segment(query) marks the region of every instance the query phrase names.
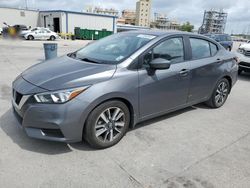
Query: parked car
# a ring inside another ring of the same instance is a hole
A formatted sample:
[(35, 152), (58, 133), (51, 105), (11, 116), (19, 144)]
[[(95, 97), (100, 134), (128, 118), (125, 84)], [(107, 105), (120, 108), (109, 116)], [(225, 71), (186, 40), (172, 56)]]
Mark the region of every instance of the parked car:
[(18, 34), (23, 31), (27, 31), (28, 29), (29, 28), (25, 25), (15, 25), (11, 27), (15, 28), (17, 34)]
[(238, 71), (240, 75), (243, 72), (241, 71), (250, 72), (250, 43), (245, 43), (241, 45), (240, 45), (236, 53), (237, 53), (237, 55), (239, 59), (239, 71)]
[(41, 39), (42, 40), (54, 40), (58, 38), (58, 34), (46, 28), (41, 28), (37, 27), (39, 28), (35, 28), (31, 30), (25, 34), (24, 33), (24, 38), (27, 40)]
[(113, 35), (92, 43), (77, 51), (64, 56), (40, 63), (31, 67), (18, 76), (13, 83), (13, 97), (12, 101), (14, 112), (22, 127), (30, 137), (48, 140), (66, 142), (78, 142), (84, 138), (91, 146), (98, 148), (106, 148), (118, 143), (125, 134), (129, 127), (133, 128), (137, 123), (180, 109), (199, 103), (205, 102), (209, 107), (218, 108), (224, 104), (231, 90), (237, 79), (238, 66), (235, 56), (226, 50), (218, 43), (204, 36), (189, 33), (179, 32), (137, 31), (130, 31)]
[(230, 35), (226, 34), (207, 34), (205, 35), (215, 40), (221, 44), (223, 47), (224, 45), (224, 48), (230, 51), (232, 50), (233, 46), (233, 41)]

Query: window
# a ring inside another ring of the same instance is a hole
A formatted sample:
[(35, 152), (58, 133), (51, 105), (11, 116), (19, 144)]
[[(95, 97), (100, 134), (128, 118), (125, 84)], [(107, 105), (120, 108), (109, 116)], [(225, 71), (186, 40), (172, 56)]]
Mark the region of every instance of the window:
[(144, 57), (143, 63), (146, 64), (147, 64), (154, 59), (158, 58), (162, 58), (171, 61), (171, 63), (176, 63), (184, 61), (184, 51), (183, 42), (182, 38), (178, 37), (180, 38), (175, 38), (169, 39), (161, 43), (152, 50), (147, 54)]
[(210, 43), (211, 55), (213, 56), (217, 53), (218, 49), (216, 45), (212, 43)]
[(194, 38), (190, 38), (190, 40), (192, 51), (192, 59), (199, 59), (208, 57), (212, 56), (210, 54), (210, 49), (209, 42), (205, 40), (201, 39)]

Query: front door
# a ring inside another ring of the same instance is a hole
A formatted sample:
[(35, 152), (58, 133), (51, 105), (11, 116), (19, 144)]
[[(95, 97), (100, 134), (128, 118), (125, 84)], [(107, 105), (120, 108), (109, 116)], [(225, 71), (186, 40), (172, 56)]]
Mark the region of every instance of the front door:
[[(140, 86), (139, 93), (140, 117), (143, 119), (155, 115), (166, 112), (169, 110), (177, 108), (186, 104), (187, 100), (188, 93), (190, 80), (189, 67), (189, 62), (185, 62), (183, 38), (181, 37), (177, 37), (168, 39), (160, 43), (155, 47), (147, 52), (141, 59), (142, 63), (143, 63), (142, 67), (139, 71), (139, 82)], [(170, 68), (163, 70), (151, 70), (149, 66), (149, 62), (156, 58), (163, 58), (171, 62)]]

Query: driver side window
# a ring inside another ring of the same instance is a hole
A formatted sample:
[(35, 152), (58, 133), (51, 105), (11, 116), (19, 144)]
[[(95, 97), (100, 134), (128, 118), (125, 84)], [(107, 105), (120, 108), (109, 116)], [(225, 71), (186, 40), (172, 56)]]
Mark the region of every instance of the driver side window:
[(178, 63), (184, 61), (184, 52), (183, 41), (182, 37), (178, 37), (176, 38), (172, 38), (165, 41), (161, 43), (146, 54), (143, 59), (143, 64), (146, 65), (147, 65), (154, 59), (160, 58), (165, 59), (171, 62), (172, 63)]

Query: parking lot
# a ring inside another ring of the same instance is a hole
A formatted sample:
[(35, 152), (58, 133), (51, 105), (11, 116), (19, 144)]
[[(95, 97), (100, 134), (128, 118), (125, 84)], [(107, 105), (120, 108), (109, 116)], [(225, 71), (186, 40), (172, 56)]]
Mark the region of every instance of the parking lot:
[[(225, 105), (218, 109), (211, 109), (202, 104), (187, 108), (137, 125), (135, 129), (128, 132), (119, 144), (104, 150), (94, 150), (84, 143), (67, 144), (37, 140), (28, 138), (24, 132), (19, 128), (11, 110), (11, 83), (23, 70), (36, 63), (44, 60), (42, 41), (8, 41), (0, 40), (0, 173), (0, 187), (43, 187), (105, 187), (109, 188), (136, 187), (155, 188), (153, 187), (186, 188), (250, 188), (250, 125), (249, 121), (250, 101), (250, 74), (244, 74), (240, 76)], [(87, 41), (67, 41), (61, 40), (57, 42), (59, 55), (71, 52), (85, 45)]]

